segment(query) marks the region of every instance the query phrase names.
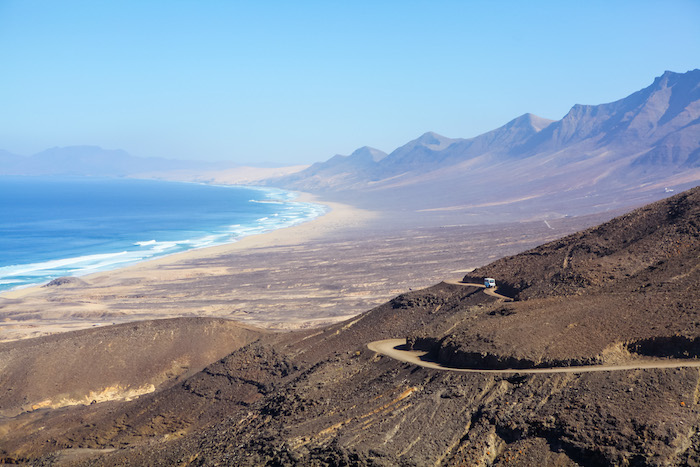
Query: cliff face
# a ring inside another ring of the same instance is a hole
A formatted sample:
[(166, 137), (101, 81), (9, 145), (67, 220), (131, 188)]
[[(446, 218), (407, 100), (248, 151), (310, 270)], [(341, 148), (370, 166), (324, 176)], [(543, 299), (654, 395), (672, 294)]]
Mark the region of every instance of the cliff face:
[[(82, 451), (78, 464), (289, 465), (692, 465), (700, 460), (698, 373), (697, 368), (633, 369), (635, 364), (651, 357), (695, 358), (700, 352), (700, 314), (697, 286), (700, 281), (698, 232), (700, 189), (695, 189), (635, 211), (600, 226), (499, 261), (471, 273), (469, 277), (494, 276), (517, 299), (509, 303), (485, 294), (480, 288), (446, 283), (401, 295), (383, 305), (343, 323), (322, 329), (264, 336), (182, 382), (129, 403), (104, 404), (24, 415), (10, 421), (0, 446), (7, 459), (65, 463), (80, 448), (113, 448), (115, 452)], [(376, 354), (365, 346), (370, 342), (399, 336), (428, 347), (442, 364), (480, 368), (565, 366), (591, 364), (609, 367), (607, 371), (529, 374), (462, 373), (431, 369)], [(614, 370), (621, 363), (632, 364), (633, 370)]]

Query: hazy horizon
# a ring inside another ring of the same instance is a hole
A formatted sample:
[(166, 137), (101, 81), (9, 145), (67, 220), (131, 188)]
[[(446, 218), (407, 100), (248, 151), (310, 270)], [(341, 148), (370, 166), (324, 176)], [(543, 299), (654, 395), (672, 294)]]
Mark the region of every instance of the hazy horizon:
[(286, 165), (316, 162), (367, 145), (388, 152), (429, 130), (452, 138), (477, 136), (527, 112), (549, 119), (559, 120), (575, 104), (597, 104), (613, 101), (649, 85), (666, 70), (682, 73), (698, 67), (695, 53), (700, 47), (700, 4), (691, 1), (653, 2), (594, 2), (578, 5), (543, 2), (530, 3), (396, 2), (339, 4), (266, 2), (253, 4), (218, 2), (123, 2), (111, 4), (82, 1), (53, 2), (0, 0), (0, 56), (5, 67), (0, 82), (4, 110), (0, 122), (0, 149), (27, 156), (51, 147), (95, 145), (144, 157)]

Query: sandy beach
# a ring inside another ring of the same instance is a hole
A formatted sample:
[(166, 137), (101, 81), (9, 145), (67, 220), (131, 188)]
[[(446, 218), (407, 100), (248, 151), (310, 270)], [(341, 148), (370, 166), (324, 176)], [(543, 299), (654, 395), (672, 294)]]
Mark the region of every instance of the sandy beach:
[[(236, 242), (204, 248), (194, 249), (142, 262), (115, 270), (100, 272), (80, 277), (80, 279), (90, 283), (95, 282), (102, 283), (123, 274), (133, 278), (140, 273), (144, 276), (153, 278), (151, 274), (155, 269), (164, 270), (160, 274), (162, 278), (175, 279), (179, 277), (173, 268), (168, 270), (167, 266), (185, 262), (199, 261), (246, 249), (288, 245), (301, 241), (309, 241), (315, 238), (323, 236), (334, 230), (339, 230), (352, 226), (360, 226), (377, 215), (374, 213), (338, 203), (321, 202), (313, 195), (306, 193), (299, 193), (295, 201), (322, 204), (330, 209), (325, 214), (299, 225), (255, 235), (245, 237)], [(0, 298), (11, 299), (21, 299), (38, 293), (45, 286), (39, 285), (0, 293)]]
[(272, 329), (294, 329), (318, 326), (346, 319), (380, 304), (403, 292), (432, 285), (445, 279), (460, 278), (466, 271), (502, 256), (512, 254), (595, 222), (595, 218), (550, 220), (548, 224), (538, 222), (475, 226), (448, 225), (412, 227), (392, 227), (385, 213), (363, 210), (344, 204), (322, 201), (308, 194), (301, 194), (297, 200), (325, 204), (330, 212), (304, 224), (244, 238), (234, 243), (180, 253), (115, 270), (87, 275), (57, 286), (35, 286), (0, 294), (0, 342), (40, 336), (60, 332), (146, 319), (201, 316), (232, 319)]
[[(113, 270), (95, 273), (77, 278), (72, 282), (56, 286), (38, 285), (0, 293), (0, 342), (120, 322), (158, 317), (192, 316), (192, 310), (183, 311), (161, 310), (152, 303), (133, 312), (119, 311), (110, 311), (113, 307), (106, 303), (122, 298), (128, 300), (137, 298), (139, 291), (155, 288), (156, 284), (179, 283), (196, 278), (228, 276), (228, 267), (212, 267), (213, 260), (239, 252), (290, 247), (311, 242), (318, 238), (350, 228), (358, 228), (375, 218), (377, 214), (338, 203), (322, 202), (329, 209), (326, 214), (299, 225), (243, 238), (237, 242), (178, 253)], [(300, 192), (295, 201), (319, 203), (315, 196)], [(195, 311), (197, 315), (218, 316), (222, 314), (209, 308)]]

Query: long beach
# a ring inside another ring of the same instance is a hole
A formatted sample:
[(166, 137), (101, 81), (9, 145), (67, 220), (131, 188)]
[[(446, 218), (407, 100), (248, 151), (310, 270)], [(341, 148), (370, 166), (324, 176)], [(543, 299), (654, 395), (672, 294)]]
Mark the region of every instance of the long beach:
[(220, 317), (274, 329), (293, 329), (317, 326), (347, 319), (412, 289), (426, 287), (446, 279), (460, 278), (468, 270), (501, 256), (521, 251), (544, 240), (557, 237), (591, 223), (596, 219), (562, 219), (550, 222), (550, 227), (541, 222), (502, 224), (491, 226), (442, 225), (422, 226), (393, 222), (392, 218), (402, 214), (370, 211), (301, 194), (298, 200), (326, 204), (330, 209), (326, 214), (299, 225), (243, 238), (238, 242), (179, 253), (115, 270), (87, 275), (62, 285), (51, 287), (38, 286), (6, 292), (0, 295), (0, 342), (131, 321), (186, 316)]

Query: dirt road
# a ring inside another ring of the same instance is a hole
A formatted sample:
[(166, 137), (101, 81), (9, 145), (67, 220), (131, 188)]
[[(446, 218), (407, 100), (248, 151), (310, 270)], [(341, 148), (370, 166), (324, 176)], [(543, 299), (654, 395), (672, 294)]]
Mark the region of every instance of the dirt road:
[(581, 373), (605, 371), (616, 371), (646, 369), (662, 369), (692, 367), (700, 367), (700, 360), (661, 359), (637, 361), (622, 365), (601, 365), (519, 369), (467, 369), (446, 367), (436, 362), (422, 359), (427, 353), (423, 351), (414, 351), (402, 350), (395, 348), (406, 344), (405, 339), (389, 339), (371, 342), (367, 346), (370, 350), (397, 360), (437, 370), (473, 373), (524, 374), (547, 373)]
[(512, 298), (497, 293), (498, 287), (492, 288), (486, 288), (484, 284), (474, 283), (467, 283), (457, 280), (445, 280), (444, 283), (452, 285), (467, 286), (475, 287), (484, 289), (484, 293), (491, 296), (501, 299), (512, 301)]

